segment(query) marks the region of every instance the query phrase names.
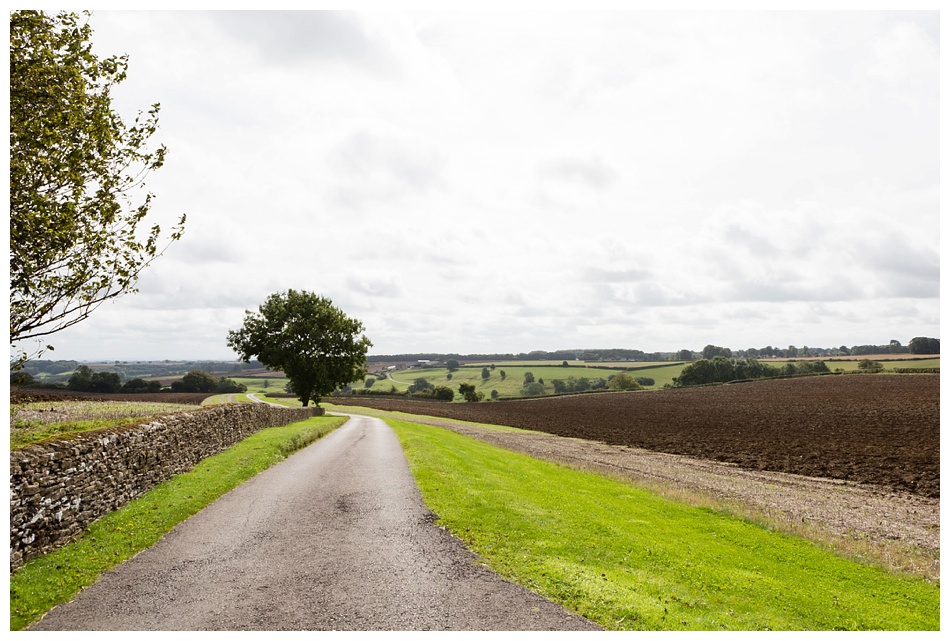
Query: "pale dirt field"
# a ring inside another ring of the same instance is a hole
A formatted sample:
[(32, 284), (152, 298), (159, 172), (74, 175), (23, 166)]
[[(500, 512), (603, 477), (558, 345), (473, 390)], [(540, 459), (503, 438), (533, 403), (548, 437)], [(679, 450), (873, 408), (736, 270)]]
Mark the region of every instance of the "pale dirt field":
[(855, 484), (836, 480), (781, 473), (745, 470), (736, 465), (535, 432), (504, 430), (435, 418), (399, 415), (403, 419), (439, 426), (515, 451), (575, 468), (609, 475), (687, 502), (719, 509), (766, 524), (778, 530), (812, 539), (850, 556), (862, 558), (899, 570), (938, 580), (940, 536), (939, 500), (891, 491), (887, 488)]

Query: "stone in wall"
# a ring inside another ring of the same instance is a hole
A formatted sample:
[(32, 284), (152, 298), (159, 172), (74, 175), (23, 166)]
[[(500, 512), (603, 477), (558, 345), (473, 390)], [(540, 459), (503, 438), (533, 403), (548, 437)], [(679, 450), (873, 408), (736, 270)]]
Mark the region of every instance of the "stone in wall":
[(325, 413), (320, 407), (290, 408), (248, 403), (212, 406), (185, 413), (168, 415), (144, 424), (86, 432), (37, 444), (10, 453), (11, 519), (11, 572), (30, 559), (56, 548), (78, 535), (94, 520), (121, 507), (158, 484), (192, 468), (203, 459), (215, 455), (262, 429), (291, 423)]

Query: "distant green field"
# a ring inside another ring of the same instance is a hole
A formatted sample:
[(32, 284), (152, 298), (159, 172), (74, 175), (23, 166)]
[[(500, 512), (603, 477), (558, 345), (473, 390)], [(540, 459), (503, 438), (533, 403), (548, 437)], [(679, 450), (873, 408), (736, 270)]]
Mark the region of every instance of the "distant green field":
[[(858, 370), (858, 366), (861, 361), (866, 359), (882, 363), (886, 371), (898, 368), (929, 368), (940, 367), (940, 358), (934, 358), (915, 360), (910, 357), (897, 359), (871, 355), (871, 356), (850, 357), (846, 358), (838, 357), (822, 359), (831, 371), (841, 370), (846, 372)], [(789, 361), (800, 361), (806, 359), (760, 359), (761, 362), (780, 366)]]
[(248, 393), (283, 392), (288, 380), (283, 377), (259, 378), (261, 377), (228, 377), (237, 382), (246, 385)]
[[(526, 372), (532, 373), (536, 381), (543, 380), (546, 394), (554, 394), (553, 383), (555, 379), (579, 378), (586, 377), (592, 382), (601, 378), (606, 379), (623, 370), (634, 376), (652, 378), (655, 383), (647, 389), (661, 389), (668, 384), (672, 385), (674, 380), (688, 363), (639, 362), (587, 363), (580, 361), (568, 361), (568, 366), (564, 366), (561, 361), (509, 361), (492, 363), (467, 363), (449, 376), (447, 368), (414, 368), (392, 371), (384, 380), (374, 380), (373, 389), (387, 391), (394, 387), (399, 392), (404, 392), (417, 378), (423, 378), (433, 385), (448, 387), (457, 393), (459, 385), (463, 383), (475, 385), (476, 391), (483, 393), (486, 400), (491, 398), (491, 391), (496, 389), (499, 398), (520, 397)], [(907, 359), (889, 360), (879, 357), (886, 371), (896, 368), (924, 368), (939, 367), (939, 358), (916, 360)], [(859, 363), (864, 357), (854, 357), (847, 359), (824, 359), (830, 370), (857, 371)], [(779, 366), (789, 361), (805, 359), (759, 359), (763, 362)], [(485, 381), (481, 375), (483, 367), (489, 367), (489, 378)], [(462, 398), (457, 394), (456, 402)], [(506, 375), (502, 381), (502, 371)]]
[[(388, 391), (393, 387), (399, 392), (405, 392), (417, 378), (424, 378), (435, 386), (445, 386), (456, 392), (456, 402), (462, 400), (458, 392), (459, 384), (474, 384), (476, 391), (483, 393), (486, 400), (491, 399), (491, 391), (496, 389), (499, 398), (520, 397), (526, 372), (532, 372), (536, 381), (543, 380), (546, 394), (554, 394), (553, 383), (555, 379), (579, 378), (586, 377), (592, 382), (601, 378), (606, 379), (623, 370), (634, 376), (652, 378), (655, 384), (646, 389), (661, 389), (680, 374), (686, 363), (627, 362), (586, 364), (580, 361), (569, 361), (569, 366), (563, 366), (560, 361), (494, 362), (495, 368), (491, 369), (492, 363), (476, 364), (465, 364), (449, 378), (447, 368), (411, 368), (390, 372), (385, 379), (380, 380), (373, 376), (366, 377), (374, 379), (372, 389)], [(248, 386), (248, 393), (264, 394), (283, 391), (288, 379), (280, 377), (230, 377)], [(881, 360), (886, 370), (916, 367), (924, 368), (939, 367), (939, 358), (919, 360)], [(824, 359), (830, 370), (856, 371), (862, 356), (846, 360)], [(763, 362), (780, 366), (791, 359), (760, 359)], [(489, 379), (482, 380), (482, 367), (489, 367)], [(352, 386), (358, 390), (366, 384), (356, 383)], [(502, 371), (506, 375), (502, 381)]]
[[(623, 370), (616, 368), (574, 365), (566, 367), (549, 361), (544, 363), (496, 363), (493, 371), (489, 364), (482, 366), (464, 366), (450, 374), (446, 368), (413, 368), (391, 372), (385, 380), (375, 380), (373, 389), (388, 390), (393, 386), (398, 391), (405, 391), (417, 378), (424, 378), (435, 386), (445, 386), (457, 392), (460, 384), (474, 384), (476, 391), (484, 393), (486, 399), (490, 399), (492, 390), (496, 390), (499, 397), (518, 397), (525, 382), (525, 373), (531, 373), (537, 382), (543, 381), (545, 393), (553, 394), (553, 379), (565, 380), (569, 377), (588, 379), (592, 382), (602, 378), (607, 379)], [(682, 365), (674, 365), (667, 368), (630, 372), (636, 376), (646, 376), (656, 379), (655, 387), (661, 387), (681, 371)], [(489, 367), (489, 376), (486, 380), (482, 378), (482, 367)]]
[(889, 369), (898, 368), (927, 368), (940, 367), (940, 358), (931, 358), (933, 359), (890, 361), (883, 361), (885, 368)]
[[(490, 366), (494, 364), (498, 367), (503, 365), (516, 366), (559, 366), (564, 361), (536, 360), (520, 360), (516, 361), (498, 361), (492, 362), (488, 361), (482, 362), (467, 362), (461, 367), (475, 367), (480, 368), (484, 366)], [(585, 361), (570, 360), (568, 365), (576, 367), (578, 366), (582, 367), (587, 365)]]

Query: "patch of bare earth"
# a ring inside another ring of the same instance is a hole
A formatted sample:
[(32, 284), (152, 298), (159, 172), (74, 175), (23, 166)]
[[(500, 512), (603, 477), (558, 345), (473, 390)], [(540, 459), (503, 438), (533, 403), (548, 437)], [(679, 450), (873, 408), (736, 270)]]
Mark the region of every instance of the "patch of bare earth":
[[(851, 555), (936, 579), (939, 573), (939, 518), (940, 466), (939, 375), (845, 375), (765, 380), (746, 383), (655, 391), (568, 395), (485, 403), (442, 403), (394, 397), (353, 397), (347, 404), (437, 418), (455, 429), (531, 455), (616, 476), (698, 504), (724, 509), (789, 533), (803, 535)], [(463, 427), (465, 423), (514, 427), (535, 432), (530, 435)]]

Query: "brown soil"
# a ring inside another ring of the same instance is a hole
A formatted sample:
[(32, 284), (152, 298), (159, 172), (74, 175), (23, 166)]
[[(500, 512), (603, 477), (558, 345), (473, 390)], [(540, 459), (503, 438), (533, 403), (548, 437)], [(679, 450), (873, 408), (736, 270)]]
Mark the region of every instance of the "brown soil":
[[(857, 375), (774, 381), (692, 389), (586, 395), (494, 403), (443, 403), (367, 397), (346, 398), (345, 403), (413, 414), (412, 421), (438, 425), (542, 459), (613, 476), (695, 504), (722, 509), (819, 542), (845, 554), (932, 579), (939, 580), (939, 376), (875, 376)], [(536, 431), (511, 431), (459, 421), (518, 427)]]
[(451, 403), (359, 396), (347, 397), (344, 403), (445, 418), (509, 426), (606, 443), (735, 464), (747, 470), (779, 472), (866, 484), (935, 499), (939, 497), (939, 375), (848, 375), (760, 381), (741, 384), (627, 393), (584, 394), (502, 402)]

